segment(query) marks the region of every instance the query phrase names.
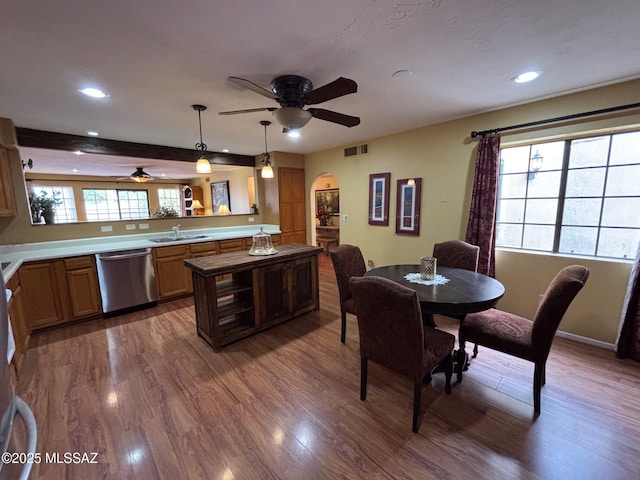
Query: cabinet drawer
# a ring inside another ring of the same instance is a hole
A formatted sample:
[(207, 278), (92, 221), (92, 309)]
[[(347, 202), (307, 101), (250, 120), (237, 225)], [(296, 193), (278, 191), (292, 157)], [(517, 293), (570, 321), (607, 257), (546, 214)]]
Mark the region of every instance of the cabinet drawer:
[(220, 241), (220, 253), (227, 253), (235, 251), (242, 251), (246, 249), (245, 240), (244, 238), (240, 238), (236, 239), (229, 239)]
[(196, 243), (190, 245), (190, 250), (192, 254), (210, 253), (210, 255), (214, 255), (219, 253), (219, 246), (218, 242), (204, 242), (202, 243)]
[(67, 270), (72, 270), (84, 268), (89, 268), (93, 267), (94, 263), (94, 256), (81, 256), (77, 257), (68, 258), (64, 260), (65, 268)]
[(154, 251), (156, 258), (161, 258), (177, 256), (184, 256), (186, 253), (186, 245), (179, 245), (177, 246), (163, 247), (155, 248)]

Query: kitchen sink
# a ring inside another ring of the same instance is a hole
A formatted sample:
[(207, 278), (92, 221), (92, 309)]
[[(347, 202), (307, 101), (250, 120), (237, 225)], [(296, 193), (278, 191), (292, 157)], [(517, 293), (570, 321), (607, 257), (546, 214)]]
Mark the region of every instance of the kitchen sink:
[(182, 241), (198, 239), (209, 238), (209, 235), (181, 235), (176, 237), (172, 235), (173, 236), (154, 238), (149, 240), (156, 243), (166, 243)]

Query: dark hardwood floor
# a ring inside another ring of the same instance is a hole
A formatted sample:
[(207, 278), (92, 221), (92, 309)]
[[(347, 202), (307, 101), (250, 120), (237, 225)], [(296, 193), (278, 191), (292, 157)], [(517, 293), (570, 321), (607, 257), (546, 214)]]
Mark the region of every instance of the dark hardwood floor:
[[(68, 327), (33, 336), (22, 370), (18, 392), (32, 408), (40, 431), (36, 450), (43, 454), (43, 462), (34, 466), (31, 479), (56, 479), (296, 479), (621, 479), (640, 478), (640, 363), (616, 360), (612, 352), (556, 338), (547, 366), (547, 384), (543, 389), (541, 416), (534, 418), (532, 402), (533, 364), (482, 348), (460, 385), (454, 382), (452, 396), (445, 396), (443, 374), (424, 387), (422, 425), (418, 435), (411, 432), (413, 383), (370, 363), (367, 401), (359, 400), (359, 355), (356, 317), (348, 315), (346, 344), (340, 344), (340, 321), (337, 290), (329, 257), (321, 255), (321, 311), (311, 313), (230, 345), (216, 354), (197, 336), (191, 299), (180, 300), (118, 317)], [(44, 453), (97, 452), (97, 464), (44, 463)], [(457, 321), (436, 316), (440, 327), (455, 333)]]

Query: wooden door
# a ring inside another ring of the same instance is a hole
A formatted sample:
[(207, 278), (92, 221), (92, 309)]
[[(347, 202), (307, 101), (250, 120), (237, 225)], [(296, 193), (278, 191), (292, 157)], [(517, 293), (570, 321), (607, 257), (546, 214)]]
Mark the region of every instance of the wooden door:
[(280, 225), (282, 233), (282, 244), (295, 243), (306, 244), (305, 186), (304, 169), (281, 167), (278, 170), (279, 203)]

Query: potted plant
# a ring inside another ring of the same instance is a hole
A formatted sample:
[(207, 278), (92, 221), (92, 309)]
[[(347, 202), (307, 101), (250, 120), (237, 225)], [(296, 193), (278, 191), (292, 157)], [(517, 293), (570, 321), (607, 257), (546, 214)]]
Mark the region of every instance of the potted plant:
[(157, 218), (166, 218), (177, 217), (179, 216), (177, 211), (171, 207), (161, 206), (153, 211), (152, 213), (152, 217)]
[(59, 198), (61, 192), (55, 191), (50, 197), (48, 192), (42, 190), (40, 194), (36, 195), (34, 192), (29, 196), (32, 219), (32, 223), (41, 223), (41, 219), (44, 218), (46, 224), (54, 224), (55, 208), (63, 202)]

